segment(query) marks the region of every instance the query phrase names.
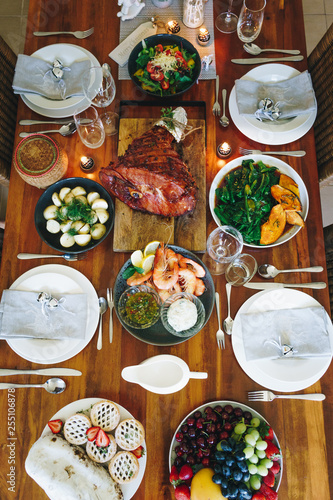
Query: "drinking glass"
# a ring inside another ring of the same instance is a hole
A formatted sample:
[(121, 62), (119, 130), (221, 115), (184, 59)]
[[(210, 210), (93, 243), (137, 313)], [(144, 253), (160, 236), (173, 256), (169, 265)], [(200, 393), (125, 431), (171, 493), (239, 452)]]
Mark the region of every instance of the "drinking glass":
[(105, 137), (105, 133), (102, 121), (101, 120), (96, 109), (92, 105), (86, 109), (86, 110), (74, 113), (74, 119), (77, 129), (79, 135), (82, 142), (89, 148), (94, 149), (100, 147), (104, 143)]
[(237, 27), (237, 32), (239, 39), (243, 42), (248, 43), (253, 41), (259, 36), (263, 22), (264, 16), (264, 9), (266, 5), (266, 0), (244, 0), (242, 8), (239, 17)]
[(223, 274), (230, 263), (241, 253), (243, 246), (243, 238), (240, 232), (236, 229), (230, 226), (222, 226), (215, 229), (209, 236), (207, 242), (207, 250), (202, 259), (212, 274), (217, 275)]
[(256, 259), (252, 255), (246, 254), (240, 254), (230, 263), (225, 272), (226, 279), (231, 285), (236, 286), (241, 286), (250, 281), (256, 272), (258, 267)]
[(231, 12), (231, 11), (233, 0), (229, 0), (229, 2), (228, 11), (220, 14), (219, 15), (216, 19), (215, 25), (217, 29), (223, 33), (232, 33), (236, 31), (237, 27), (238, 16)]

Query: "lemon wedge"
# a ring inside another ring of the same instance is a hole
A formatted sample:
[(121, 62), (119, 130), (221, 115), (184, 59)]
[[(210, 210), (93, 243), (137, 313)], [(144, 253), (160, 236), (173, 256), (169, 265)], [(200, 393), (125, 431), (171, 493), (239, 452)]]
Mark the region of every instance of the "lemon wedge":
[(155, 254), (156, 251), (160, 243), (159, 241), (150, 241), (146, 246), (143, 253), (144, 257), (149, 256), (147, 255)]
[(131, 261), (133, 266), (141, 268), (142, 266), (143, 254), (141, 250), (137, 250), (133, 252), (131, 256)]
[(147, 255), (149, 256), (144, 257), (141, 263), (141, 267), (145, 270), (144, 271), (145, 274), (149, 272), (152, 268), (154, 262), (155, 256), (154, 254)]

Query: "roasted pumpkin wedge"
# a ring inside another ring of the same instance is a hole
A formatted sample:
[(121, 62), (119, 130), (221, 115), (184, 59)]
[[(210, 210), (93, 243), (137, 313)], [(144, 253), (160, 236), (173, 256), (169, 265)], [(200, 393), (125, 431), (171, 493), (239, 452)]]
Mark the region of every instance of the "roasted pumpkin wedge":
[(288, 189), (284, 188), (279, 185), (273, 185), (271, 188), (271, 194), (273, 198), (277, 200), (279, 204), (281, 204), (284, 210), (292, 210), (301, 211), (302, 209), (301, 203), (299, 199), (293, 192)]
[(298, 198), (300, 198), (300, 194), (298, 184), (290, 177), (284, 174), (281, 174), (280, 177), (279, 181), (279, 185), (284, 188), (288, 189), (294, 193)]
[(283, 234), (286, 223), (286, 213), (281, 204), (279, 204), (274, 206), (271, 210), (268, 221), (261, 226), (261, 235), (260, 244), (264, 245), (268, 245), (273, 243)]
[(303, 219), (299, 214), (299, 213), (293, 210), (286, 210), (286, 222), (291, 225), (295, 225), (299, 226), (304, 227), (305, 224)]

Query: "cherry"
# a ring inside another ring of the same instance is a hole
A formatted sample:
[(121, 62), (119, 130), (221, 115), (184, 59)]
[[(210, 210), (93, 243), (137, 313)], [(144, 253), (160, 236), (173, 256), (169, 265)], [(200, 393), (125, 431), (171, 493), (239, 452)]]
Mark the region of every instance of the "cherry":
[(183, 456), (184, 453), (183, 452), (180, 448), (180, 446), (177, 446), (175, 449), (176, 455), (179, 457)]
[(204, 457), (201, 462), (204, 468), (205, 467), (209, 467), (210, 465), (210, 459), (208, 457)]
[(217, 443), (217, 438), (216, 434), (213, 434), (213, 433), (209, 435), (207, 439), (207, 443), (211, 445), (213, 445)]
[(228, 414), (232, 414), (234, 410), (232, 406), (230, 405), (226, 405), (224, 408), (224, 412), (227, 412)]
[(226, 422), (224, 426), (224, 430), (228, 432), (230, 432), (232, 429), (233, 428), (230, 422)]
[(243, 414), (243, 410), (240, 408), (236, 408), (234, 409), (234, 413), (237, 417), (241, 417)]
[(195, 425), (195, 418), (191, 417), (190, 416), (187, 420), (187, 424), (190, 428), (191, 427)]
[(218, 405), (214, 407), (214, 411), (218, 413), (219, 414), (221, 414), (223, 411), (223, 407), (220, 405)]
[(183, 433), (179, 432), (177, 432), (175, 438), (177, 442), (181, 442), (182, 441), (184, 437)]
[(213, 408), (209, 406), (207, 407), (206, 407), (204, 411), (206, 414), (209, 413), (213, 413)]
[(181, 432), (186, 434), (188, 431), (188, 426), (187, 424), (183, 424), (181, 427)]
[(206, 427), (206, 431), (209, 433), (214, 433), (216, 430), (216, 425), (212, 423), (208, 423)]
[(189, 454), (188, 456), (187, 454), (186, 462), (190, 465), (195, 465), (196, 461), (196, 459), (194, 455), (193, 454)]
[(204, 418), (201, 417), (196, 420), (196, 425), (197, 429), (202, 429), (205, 421)]
[(188, 431), (188, 435), (190, 438), (194, 438), (196, 435), (196, 431), (194, 427), (190, 427)]
[(174, 461), (174, 465), (178, 468), (180, 468), (184, 463), (183, 459), (181, 457), (177, 456)]
[(197, 457), (201, 458), (200, 459), (200, 460), (202, 459), (204, 455), (203, 454), (203, 450), (200, 448), (197, 452)]
[(226, 431), (222, 431), (224, 432), (220, 432), (219, 435), (219, 440), (225, 440), (229, 438), (229, 433)]
[(211, 448), (205, 448), (207, 449), (203, 449), (203, 453), (204, 457), (206, 457), (210, 456), (211, 452)]
[(202, 416), (201, 412), (200, 411), (196, 411), (193, 416), (195, 419), (201, 418)]
[(249, 411), (245, 411), (243, 414), (243, 417), (246, 419), (250, 420), (252, 419), (252, 415)]
[(201, 448), (205, 448), (207, 445), (206, 439), (202, 436), (197, 439), (197, 445)]
[(230, 414), (228, 412), (224, 411), (225, 412), (222, 412), (221, 416), (223, 420), (228, 421), (230, 418)]

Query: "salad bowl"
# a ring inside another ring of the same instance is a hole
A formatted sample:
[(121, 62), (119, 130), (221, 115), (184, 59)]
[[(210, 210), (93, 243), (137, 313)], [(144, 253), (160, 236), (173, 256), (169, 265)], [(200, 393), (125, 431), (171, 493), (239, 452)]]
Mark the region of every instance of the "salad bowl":
[[(174, 34), (159, 34), (148, 37), (135, 46), (130, 55), (128, 62), (128, 68), (129, 74), (132, 80), (142, 91), (151, 96), (163, 98), (174, 97), (183, 93), (190, 89), (198, 79), (201, 71), (201, 62), (199, 54), (195, 47), (187, 40)], [(165, 60), (169, 55), (176, 56), (173, 58), (175, 65), (173, 69), (167, 68), (168, 63), (164, 64)], [(162, 66), (156, 65), (152, 62), (158, 53), (163, 54), (158, 59), (163, 58)]]

